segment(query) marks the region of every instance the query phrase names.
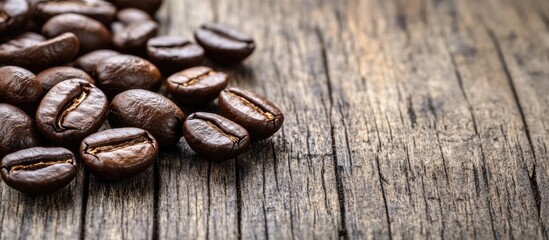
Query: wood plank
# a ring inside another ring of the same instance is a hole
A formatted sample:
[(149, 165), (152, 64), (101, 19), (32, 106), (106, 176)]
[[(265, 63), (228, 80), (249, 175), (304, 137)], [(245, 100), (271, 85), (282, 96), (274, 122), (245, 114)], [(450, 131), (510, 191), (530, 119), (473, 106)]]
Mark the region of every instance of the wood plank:
[[(448, 58), (444, 53), (444, 46), (427, 36), (432, 34), (422, 22), (421, 14), (422, 6), (416, 1), (394, 4), (381, 1), (371, 1), (357, 4), (351, 1), (334, 12), (329, 25), (321, 32), (326, 33), (328, 52), (329, 68), (338, 90), (333, 92), (339, 110), (335, 121), (348, 131), (338, 135), (338, 149), (352, 149), (338, 152), (338, 159), (341, 166), (345, 192), (346, 224), (351, 237), (367, 236), (381, 238), (405, 238), (411, 236), (419, 238), (454, 238), (472, 236), (491, 236), (491, 229), (474, 223), (489, 219), (482, 211), (484, 203), (476, 201), (468, 192), (474, 192), (473, 169), (480, 158), (478, 143), (473, 139), (472, 119), (469, 113)], [(379, 209), (379, 205), (371, 205), (371, 198), (382, 199), (381, 205), (384, 213), (375, 215), (355, 214), (356, 211), (368, 213)], [(366, 176), (376, 179), (378, 192), (365, 191), (364, 187), (372, 184), (361, 183)], [(358, 89), (359, 93), (349, 95), (350, 89)], [(481, 208), (479, 212), (473, 211), (476, 206)], [(326, 30), (340, 27), (335, 32)], [(362, 57), (353, 57), (353, 52)], [(462, 151), (462, 155), (451, 154)], [(375, 220), (383, 224), (372, 224)], [(347, 17), (341, 13), (350, 13)], [(472, 226), (478, 229), (467, 229)]]
[[(249, 74), (236, 76), (237, 85), (252, 89), (258, 92), (277, 103), (286, 114), (285, 125), (281, 132), (272, 138), (256, 144), (248, 152), (238, 159), (242, 203), (241, 234), (242, 238), (307, 239), (333, 239), (338, 237), (342, 228), (336, 180), (329, 110), (331, 102), (323, 58), (323, 46), (309, 17), (304, 11), (315, 11), (320, 3), (316, 1), (271, 1), (268, 8), (260, 1), (218, 1), (221, 5), (219, 15), (220, 20), (246, 27), (249, 32), (254, 32), (259, 48), (254, 57), (248, 62)], [(262, 21), (252, 21), (248, 19), (265, 19)]]
[(78, 239), (81, 233), (83, 184), (84, 172), (81, 168), (74, 181), (64, 188), (56, 192), (47, 195), (39, 196), (32, 196), (24, 194), (10, 188), (2, 182), (0, 185), (0, 239)]
[[(212, 1), (212, 5), (182, 0), (170, 8), (175, 11), (193, 6), (196, 18), (189, 19), (185, 14), (172, 14), (172, 23), (185, 23), (179, 26), (187, 33), (204, 21), (214, 20), (238, 26), (253, 34), (259, 46), (256, 53), (242, 66), (232, 69), (222, 69), (229, 72), (232, 78), (231, 86), (240, 86), (256, 91), (277, 103), (288, 114), (283, 130), (273, 138), (254, 144), (248, 152), (237, 159), (219, 166), (215, 164), (209, 166), (201, 161), (185, 147), (180, 150), (181, 160), (163, 162), (160, 168), (161, 183), (160, 206), (160, 236), (175, 238), (186, 236), (202, 238), (206, 236), (196, 233), (194, 229), (208, 229), (207, 236), (222, 236), (226, 238), (333, 238), (337, 237), (340, 223), (331, 144), (330, 131), (320, 131), (330, 128), (325, 105), (329, 101), (327, 87), (321, 79), (325, 77), (321, 57), (321, 48), (312, 28), (296, 24), (304, 21), (294, 9), (305, 9), (305, 5), (291, 1), (274, 1), (267, 9), (262, 3), (250, 1)], [(174, 231), (174, 219), (190, 219), (188, 230)], [(182, 217), (175, 209), (185, 208), (195, 206)], [(177, 203), (169, 200), (174, 195), (186, 196), (188, 192), (189, 198), (181, 197)], [(271, 24), (277, 20), (281, 24)]]
[[(239, 236), (237, 188), (236, 165), (235, 160), (222, 163), (210, 163), (202, 159), (192, 152), (183, 139), (177, 150), (162, 153), (157, 164), (159, 178), (158, 189), (159, 193), (158, 202), (158, 233), (159, 239), (204, 239), (208, 238), (217, 239), (235, 239)], [(211, 2), (205, 1), (200, 2), (194, 1), (172, 1), (165, 3), (166, 15), (170, 17), (165, 19), (165, 34), (185, 36), (194, 41), (192, 31), (201, 24), (214, 18)]]
[[(540, 237), (541, 229), (526, 167), (534, 161), (519, 109), (498, 53), (498, 48), (478, 20), (473, 8), (498, 11), (498, 6), (483, 7), (475, 6), (474, 1), (455, 6), (453, 1), (438, 1), (433, 3), (424, 1), (349, 1), (347, 5), (340, 2), (340, 10), (328, 15), (322, 14), (318, 21), (327, 40), (329, 65), (329, 71), (340, 90), (333, 90), (336, 106), (343, 106), (333, 121), (355, 134), (350, 138), (343, 133), (336, 132), (338, 149), (352, 149), (338, 151), (338, 163), (342, 166), (346, 205), (346, 225), (351, 236), (383, 234), (401, 238), (407, 236), (445, 238), (475, 237), (480, 238), (510, 238), (517, 236)], [(379, 179), (382, 196), (386, 212), (385, 219), (378, 214), (376, 221), (386, 221), (389, 226), (375, 225), (369, 215), (354, 214), (357, 209), (367, 213), (378, 209), (370, 204), (372, 193), (364, 190), (361, 180), (376, 174)], [(356, 96), (357, 89), (362, 89), (365, 96)], [(327, 4), (326, 9), (334, 9), (333, 5)], [(465, 13), (458, 7), (468, 7)], [(359, 58), (348, 53), (358, 53)], [(352, 154), (359, 149), (366, 151)]]
[[(549, 75), (546, 67), (549, 62), (548, 54), (549, 44), (547, 40), (549, 36), (547, 17), (549, 13), (549, 2), (533, 0), (521, 2), (510, 1), (498, 2), (491, 1), (491, 5), (503, 5), (506, 11), (501, 14), (486, 19), (486, 25), (493, 29), (495, 41), (501, 46), (501, 59), (505, 64), (518, 101), (520, 105), (529, 139), (532, 144), (535, 160), (527, 165), (530, 183), (537, 210), (537, 214), (542, 222), (542, 228), (545, 238), (549, 238), (549, 219), (545, 218), (549, 212), (549, 167), (547, 147), (549, 142), (547, 125), (549, 118), (547, 111), (549, 85), (546, 80)], [(484, 10), (483, 15), (490, 14)]]
[[(531, 191), (527, 166), (531, 165), (534, 159), (525, 126), (522, 117), (522, 113), (514, 93), (514, 87), (508, 75), (507, 67), (501, 56), (501, 47), (495, 38), (490, 28), (482, 24), (483, 19), (494, 16), (488, 10), (490, 6), (482, 5), (475, 1), (455, 2), (455, 15), (448, 14), (439, 16), (439, 22), (455, 23), (455, 29), (441, 27), (455, 66), (456, 73), (462, 82), (462, 88), (471, 107), (471, 112), (475, 119), (476, 128), (480, 138), (486, 170), (486, 174), (483, 180), (486, 181), (490, 216), (495, 238), (511, 238), (519, 236), (527, 238), (540, 238), (542, 229), (536, 212), (534, 196)], [(498, 12), (505, 14), (503, 3), (495, 6)], [(477, 11), (484, 11), (486, 15), (480, 16)], [(446, 5), (442, 4), (443, 12)]]

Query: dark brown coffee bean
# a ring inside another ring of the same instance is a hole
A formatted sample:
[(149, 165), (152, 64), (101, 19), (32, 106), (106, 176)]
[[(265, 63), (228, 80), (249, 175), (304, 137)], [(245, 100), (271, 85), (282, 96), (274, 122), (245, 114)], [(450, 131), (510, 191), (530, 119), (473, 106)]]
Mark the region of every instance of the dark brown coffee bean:
[(91, 84), (95, 84), (95, 81), (85, 72), (77, 68), (61, 66), (62, 67), (55, 67), (49, 68), (41, 72), (37, 75), (37, 79), (46, 94), (52, 88), (59, 83), (63, 81), (76, 78), (85, 80)]
[(11, 32), (20, 31), (22, 27), (24, 27), (30, 14), (30, 8), (28, 2), (25, 0), (4, 0), (0, 2), (0, 35), (4, 35)]
[(137, 127), (146, 130), (154, 136), (161, 147), (167, 147), (174, 146), (179, 140), (182, 134), (182, 127), (184, 119), (184, 114), (176, 104), (163, 96), (146, 90), (128, 90), (116, 96), (111, 103), (109, 107), (108, 120), (112, 127)]
[(89, 169), (91, 173), (104, 180), (111, 181), (117, 181), (134, 176), (142, 172), (153, 164), (158, 154), (158, 144), (154, 137), (146, 131), (138, 128), (120, 128), (116, 129), (112, 129), (93, 134), (83, 140), (80, 149), (80, 154), (83, 164)]
[(148, 40), (156, 36), (158, 32), (158, 24), (153, 21), (141, 21), (139, 22), (132, 23), (121, 30), (115, 32), (113, 40), (113, 43), (116, 48), (124, 52), (141, 55), (141, 54), (145, 53), (146, 45)]
[(42, 98), (44, 93), (35, 75), (31, 72), (23, 68), (12, 66), (7, 66), (5, 67), (0, 67), (0, 101), (14, 105), (28, 112), (32, 112), (35, 110)]
[(268, 100), (254, 93), (237, 88), (229, 88), (229, 89), (222, 91), (219, 97), (219, 105), (222, 115), (246, 128), (254, 140), (259, 140), (267, 138), (271, 136), (280, 129), (283, 124), (284, 116), (277, 106)]
[(17, 107), (7, 104), (0, 104), (0, 159), (6, 155), (22, 149), (34, 147), (38, 145), (38, 141), (34, 121), (31, 117)]
[(239, 63), (252, 54), (255, 49), (255, 43), (251, 36), (231, 27), (216, 23), (206, 23), (196, 30), (194, 34), (196, 40), (204, 49), (208, 58), (219, 64), (226, 65), (231, 65)]
[(225, 160), (233, 158), (244, 152), (250, 144), (250, 138), (246, 129), (239, 125), (223, 117), (216, 114), (201, 112), (196, 112), (198, 113), (191, 114), (184, 124), (183, 130), (186, 141), (193, 150), (202, 156), (210, 160)]
[(45, 40), (42, 36), (32, 33), (25, 33), (6, 43), (0, 45), (0, 63), (7, 65), (13, 65), (22, 67), (34, 71), (38, 71), (53, 66), (62, 64), (71, 61), (77, 54), (79, 50), (79, 39), (72, 33), (64, 33), (59, 36), (49, 40)]
[(98, 85), (106, 94), (110, 98), (114, 97), (115, 95), (130, 89), (144, 89), (152, 91), (156, 91), (160, 87), (161, 81), (161, 74), (155, 65), (144, 59), (135, 56), (127, 55), (119, 55), (102, 60), (96, 67), (94, 72)]
[(184, 105), (203, 105), (208, 103), (215, 99), (223, 89), (227, 86), (228, 82), (227, 80), (228, 76), (224, 73), (220, 72), (216, 72), (207, 67), (200, 66), (187, 69), (171, 76), (167, 80), (167, 89), (177, 101)]
[(140, 9), (147, 12), (152, 15), (153, 14), (159, 9), (163, 1), (161, 0), (114, 0), (112, 1), (119, 9), (130, 8), (135, 8)]
[(67, 32), (72, 32), (77, 36), (80, 42), (80, 53), (86, 53), (95, 50), (107, 47), (110, 45), (112, 37), (108, 29), (101, 23), (91, 18), (77, 14), (69, 13), (67, 14), (63, 14), (53, 17), (43, 26), (42, 33), (49, 38), (55, 37)]
[(27, 194), (37, 195), (51, 192), (62, 188), (69, 184), (75, 177), (77, 173), (77, 163), (73, 153), (66, 149), (62, 148), (48, 148), (36, 147), (15, 152), (4, 157), (1, 162), (0, 171), (2, 178), (6, 184), (14, 189)]
[(204, 50), (198, 45), (192, 43), (183, 37), (171, 36), (161, 36), (149, 40), (147, 44), (147, 54), (150, 60), (158, 66), (162, 70), (169, 73), (173, 73), (181, 70), (200, 65), (204, 58)]
[(137, 22), (145, 21), (149, 20), (153, 20), (150, 15), (146, 12), (136, 8), (127, 8), (119, 11), (118, 12), (116, 16), (118, 21), (127, 26), (128, 25)]
[(58, 15), (68, 13), (74, 13), (86, 16), (94, 19), (102, 23), (107, 26), (111, 23), (116, 13), (116, 8), (110, 3), (100, 0), (58, 0), (54, 1), (43, 1), (36, 3), (34, 13), (35, 18), (42, 22), (45, 22), (51, 18)]
[(75, 67), (80, 69), (84, 71), (90, 75), (91, 76), (93, 76), (93, 72), (98, 63), (102, 60), (106, 58), (112, 57), (118, 55), (120, 55), (120, 53), (112, 50), (108, 50), (104, 49), (102, 50), (98, 50), (94, 51), (82, 56), (75, 61)]
[(81, 79), (73, 79), (64, 81), (56, 85), (46, 94), (41, 103), (36, 114), (36, 123), (39, 131), (48, 139), (58, 145), (70, 148), (77, 147), (84, 138), (99, 130), (105, 119), (108, 105), (107, 98), (98, 88), (86, 81)]

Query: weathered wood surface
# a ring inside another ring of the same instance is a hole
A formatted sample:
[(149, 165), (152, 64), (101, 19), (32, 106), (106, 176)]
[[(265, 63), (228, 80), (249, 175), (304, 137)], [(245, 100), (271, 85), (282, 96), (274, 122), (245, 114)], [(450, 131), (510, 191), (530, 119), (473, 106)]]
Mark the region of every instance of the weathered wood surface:
[(0, 184), (0, 238), (57, 239), (265, 239), (406, 238), (549, 239), (549, 66), (549, 2), (542, 0), (283, 0), (260, 1), (248, 0), (222, 1), (171, 0), (165, 3), (157, 18), (164, 24), (163, 33), (192, 37), (192, 30), (203, 22), (213, 20), (236, 25), (254, 34), (259, 47), (256, 53), (241, 66), (224, 70), (230, 73), (232, 84), (254, 90), (277, 102), (287, 115), (284, 129), (272, 138), (255, 144), (246, 154), (225, 163), (207, 163), (196, 156), (182, 140), (177, 150), (163, 152), (154, 167), (138, 177), (115, 184), (101, 182), (83, 171), (68, 188), (55, 194), (34, 198), (20, 194)]

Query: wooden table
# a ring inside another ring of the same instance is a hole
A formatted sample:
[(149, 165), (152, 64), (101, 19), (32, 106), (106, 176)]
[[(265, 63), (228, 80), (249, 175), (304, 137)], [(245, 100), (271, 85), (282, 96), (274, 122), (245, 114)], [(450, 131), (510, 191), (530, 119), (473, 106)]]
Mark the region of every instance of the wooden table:
[(163, 152), (154, 166), (138, 177), (118, 183), (104, 183), (83, 171), (68, 188), (48, 196), (28, 197), (0, 184), (0, 238), (63, 239), (287, 239), (406, 238), (549, 239), (549, 1), (539, 0), (243, 0), (172, 0), (166, 2), (159, 13), (164, 33), (191, 37), (194, 28), (210, 20), (236, 25), (254, 35), (259, 49), (240, 67), (224, 69), (231, 75), (231, 85), (254, 90), (277, 102), (286, 115), (285, 127), (272, 138), (253, 144), (249, 151), (236, 159), (221, 163), (207, 162), (196, 156), (182, 140), (177, 150)]

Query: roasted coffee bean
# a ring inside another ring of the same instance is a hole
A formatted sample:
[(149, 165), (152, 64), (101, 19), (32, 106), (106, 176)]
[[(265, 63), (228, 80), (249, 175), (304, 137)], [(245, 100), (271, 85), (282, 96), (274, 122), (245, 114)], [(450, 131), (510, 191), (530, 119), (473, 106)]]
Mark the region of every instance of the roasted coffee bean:
[(208, 58), (219, 64), (226, 65), (231, 65), (236, 64), (242, 61), (250, 55), (251, 55), (255, 48), (255, 43), (251, 36), (231, 27), (216, 23), (206, 23), (196, 30), (194, 34), (196, 40), (204, 49)]
[(111, 181), (117, 181), (134, 176), (142, 172), (153, 164), (158, 154), (158, 144), (154, 137), (146, 131), (138, 128), (120, 128), (116, 129), (112, 129), (93, 134), (83, 140), (80, 149), (80, 154), (83, 164), (89, 169), (91, 173), (104, 180)]
[(204, 58), (204, 50), (198, 45), (192, 43), (183, 37), (171, 36), (161, 36), (149, 40), (147, 44), (147, 54), (150, 60), (165, 72), (172, 73), (196, 66), (200, 65)]
[(51, 18), (58, 15), (68, 13), (74, 13), (86, 16), (94, 19), (102, 23), (107, 26), (111, 23), (116, 13), (116, 8), (110, 3), (100, 0), (58, 0), (54, 1), (42, 1), (35, 4), (34, 17), (42, 22), (45, 22)]
[(109, 107), (108, 118), (110, 125), (114, 127), (138, 127), (146, 130), (154, 136), (161, 147), (167, 147), (174, 146), (179, 140), (182, 134), (182, 127), (184, 119), (184, 114), (177, 105), (165, 97), (156, 93), (144, 90), (128, 90), (116, 96), (111, 103)]
[(284, 120), (284, 116), (277, 106), (268, 100), (254, 93), (237, 88), (229, 88), (229, 89), (222, 91), (219, 97), (219, 105), (222, 115), (246, 128), (250, 134), (253, 140), (259, 140), (267, 138), (271, 136), (281, 128)]
[(106, 94), (110, 98), (114, 97), (117, 94), (130, 89), (143, 89), (155, 91), (160, 87), (161, 81), (161, 74), (157, 67), (148, 61), (139, 57), (128, 55), (119, 55), (113, 57), (107, 58), (99, 62), (95, 69), (94, 74), (96, 78), (98, 85)]
[(203, 105), (208, 103), (215, 99), (223, 89), (227, 86), (228, 82), (227, 80), (228, 76), (224, 73), (220, 72), (216, 72), (207, 67), (200, 66), (187, 69), (171, 76), (167, 80), (167, 89), (177, 101), (184, 105)]
[(201, 112), (196, 112), (198, 113), (191, 114), (185, 122), (183, 129), (185, 138), (190, 147), (196, 152), (202, 156), (210, 160), (224, 160), (233, 158), (244, 152), (249, 145), (250, 141), (249, 135), (246, 129), (230, 120), (216, 114)]
[(85, 72), (77, 68), (61, 66), (62, 67), (55, 67), (49, 68), (41, 72), (37, 75), (37, 79), (46, 94), (52, 88), (59, 83), (63, 81), (76, 78), (85, 80), (91, 84), (95, 84), (95, 81)]
[(112, 50), (108, 50), (104, 49), (102, 50), (98, 50), (94, 51), (82, 56), (75, 61), (75, 67), (80, 69), (84, 71), (90, 75), (93, 76), (93, 72), (98, 63), (102, 60), (106, 58), (112, 57), (118, 55), (120, 55), (120, 53)]
[(34, 121), (32, 118), (20, 109), (14, 106), (7, 104), (0, 104), (0, 159), (6, 155), (19, 150), (37, 146), (38, 142)]
[(0, 45), (0, 64), (19, 66), (34, 71), (38, 71), (52, 66), (59, 65), (70, 61), (76, 56), (79, 50), (79, 39), (72, 33), (64, 33), (59, 36), (49, 40), (45, 40), (43, 36), (33, 33), (25, 33), (12, 40)]
[(42, 32), (46, 37), (50, 38), (58, 36), (63, 33), (70, 32), (74, 33), (78, 37), (80, 44), (80, 53), (86, 53), (95, 50), (107, 47), (110, 45), (112, 37), (108, 29), (101, 23), (91, 18), (77, 14), (69, 13), (67, 14), (62, 14), (51, 18), (43, 27)]
[(132, 23), (125, 27), (121, 30), (115, 31), (113, 41), (114, 46), (121, 51), (140, 55), (145, 53), (146, 45), (148, 40), (156, 36), (158, 32), (158, 25), (156, 22), (148, 20), (150, 21), (143, 21)]
[(46, 94), (41, 103), (36, 114), (36, 123), (39, 131), (47, 138), (54, 143), (58, 145), (70, 148), (77, 147), (84, 138), (99, 130), (105, 119), (108, 105), (107, 98), (98, 88), (86, 81), (81, 79), (74, 79), (64, 81), (56, 85)]
[(125, 25), (128, 25), (132, 23), (150, 20), (153, 20), (150, 15), (146, 12), (142, 10), (135, 8), (127, 8), (119, 11), (118, 12), (116, 16), (118, 21)]
[(12, 66), (7, 66), (5, 67), (0, 67), (0, 101), (14, 105), (28, 112), (32, 112), (35, 110), (42, 98), (44, 93), (35, 75), (31, 72), (23, 68)]
[(153, 21), (153, 20), (149, 14), (139, 9), (133, 8), (129, 8), (121, 10), (117, 13), (116, 20), (111, 25), (111, 29), (114, 34), (120, 33), (121, 32), (127, 27), (131, 24), (139, 22), (148, 21)]
[(135, 8), (140, 9), (147, 12), (152, 15), (153, 14), (159, 9), (163, 1), (161, 0), (114, 0), (112, 1), (119, 9), (130, 8)]
[(12, 153), (4, 157), (1, 162), (0, 171), (2, 178), (6, 184), (14, 189), (27, 194), (37, 195), (51, 192), (62, 188), (69, 184), (75, 177), (77, 173), (77, 163), (73, 153), (66, 149), (62, 148), (50, 148), (34, 147)]
[(0, 35), (16, 31), (20, 31), (21, 27), (24, 27), (28, 18), (30, 14), (30, 8), (28, 2), (25, 0), (4, 0), (0, 2)]

